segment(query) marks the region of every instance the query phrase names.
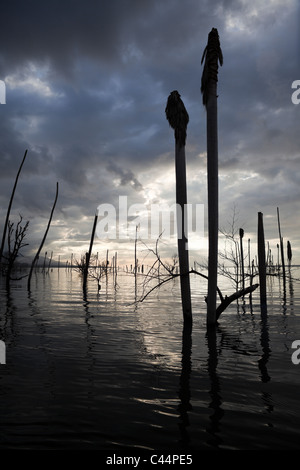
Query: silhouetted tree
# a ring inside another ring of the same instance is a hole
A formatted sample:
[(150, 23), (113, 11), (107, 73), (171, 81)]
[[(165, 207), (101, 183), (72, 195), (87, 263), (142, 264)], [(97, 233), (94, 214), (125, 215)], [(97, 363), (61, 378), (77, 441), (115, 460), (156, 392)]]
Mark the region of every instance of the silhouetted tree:
[(51, 223), (56, 204), (58, 196), (58, 192), (59, 186), (57, 181), (56, 188), (56, 193), (55, 198), (50, 215), (45, 233), (39, 248), (33, 260), (29, 273), (28, 277), (27, 286), (28, 291), (30, 291), (30, 286), (33, 269), (38, 259), (43, 246), (47, 236)]
[(175, 89), (169, 96), (165, 110), (167, 119), (170, 125), (174, 129), (175, 141), (175, 162), (176, 184), (177, 223), (177, 229), (178, 251), (180, 275), (181, 293), (184, 323), (192, 323), (192, 311), (190, 287), (189, 268), (189, 257), (187, 231), (187, 206), (186, 167), (185, 149), (186, 139), (186, 131), (189, 120), (189, 116), (182, 101), (179, 93)]
[(263, 314), (266, 310), (267, 301), (266, 288), (266, 267), (265, 244), (264, 232), (263, 221), (263, 215), (260, 211), (258, 214), (258, 239), (257, 243), (258, 247), (258, 260), (259, 270), (260, 292), (260, 296), (261, 310)]
[(89, 249), (89, 252), (86, 253), (86, 261), (84, 270), (83, 275), (83, 288), (84, 292), (86, 292), (87, 282), (88, 272), (91, 255), (93, 246), (95, 232), (97, 224), (98, 215), (96, 214), (94, 218), (93, 228), (92, 231)]
[(15, 227), (14, 222), (8, 221), (8, 252), (6, 256), (7, 269), (6, 272), (6, 287), (8, 288), (15, 262), (17, 258), (20, 254), (20, 250), (24, 247), (28, 245), (28, 243), (24, 243), (24, 238), (25, 238), (29, 223), (29, 221), (26, 222), (24, 226), (22, 226), (22, 216), (20, 216), (20, 219)]
[(287, 254), (289, 265), (289, 266), (291, 265), (292, 255), (292, 250), (290, 241), (287, 241)]
[(15, 192), (21, 170), (25, 161), (27, 154), (27, 150), (26, 150), (23, 158), (18, 171), (16, 177), (14, 185), (9, 203), (7, 211), (6, 218), (3, 231), (2, 240), (0, 248), (0, 266), (1, 264), (2, 258), (6, 237), (6, 233), (7, 231), (11, 208)]
[(217, 107), (217, 92), (218, 70), (218, 64), (223, 65), (223, 57), (220, 45), (218, 32), (216, 28), (212, 28), (208, 36), (208, 42), (203, 53), (201, 64), (205, 61), (202, 75), (201, 86), (201, 91), (203, 98), (203, 103), (206, 108), (207, 116), (207, 155), (208, 201), (208, 227), (209, 245), (208, 268), (208, 284), (207, 307), (207, 324), (216, 324), (216, 304), (217, 282), (218, 256), (218, 222), (219, 218), (218, 211), (218, 130)]

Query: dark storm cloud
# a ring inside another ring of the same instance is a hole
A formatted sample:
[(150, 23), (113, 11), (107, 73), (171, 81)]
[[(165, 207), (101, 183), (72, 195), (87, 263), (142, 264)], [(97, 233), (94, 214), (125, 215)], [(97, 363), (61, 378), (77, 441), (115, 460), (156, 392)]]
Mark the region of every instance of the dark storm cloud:
[(136, 16), (147, 15), (147, 2), (141, 2), (137, 0), (107, 1), (90, 1), (58, 0), (42, 2), (33, 0), (27, 2), (19, 1), (5, 2), (2, 9), (1, 20), (1, 44), (5, 45), (2, 51), (2, 66), (18, 67), (27, 61), (50, 61), (56, 71), (68, 76), (71, 72), (77, 57), (84, 56), (104, 60), (109, 64), (119, 59), (124, 36), (124, 27), (129, 27)]
[[(176, 0), (156, 1), (152, 2), (137, 0), (115, 0), (87, 1), (69, 0), (46, 2), (41, 2), (34, 0), (24, 2), (15, 0), (2, 4), (1, 27), (1, 44), (7, 44), (1, 55), (9, 62), (18, 64), (25, 60), (42, 60), (49, 59), (54, 61), (57, 68), (64, 70), (79, 56), (88, 56), (94, 59), (99, 58), (110, 63), (119, 60), (121, 55), (125, 52), (130, 55), (135, 53), (134, 47), (137, 43), (151, 58), (161, 48), (169, 51), (170, 55), (175, 55), (174, 47), (179, 51), (184, 48), (181, 36), (178, 32), (179, 25), (183, 34), (206, 26), (207, 15), (214, 10), (214, 2), (203, 1), (198, 7), (193, 0), (183, 2)], [(191, 42), (192, 38), (188, 36), (186, 41)]]
[[(128, 0), (86, 1), (63, 0), (59, 2), (17, 1), (6, 2), (1, 6), (0, 29), (0, 78), (5, 79), (7, 87), (7, 104), (0, 107), (1, 157), (0, 161), (1, 203), (3, 209), (25, 148), (30, 150), (21, 176), (15, 208), (32, 217), (36, 214), (47, 216), (52, 203), (56, 181), (60, 181), (60, 194), (56, 214), (67, 222), (73, 240), (80, 237), (80, 223), (84, 233), (88, 233), (88, 224), (83, 217), (92, 216), (98, 204), (117, 200), (121, 190), (136, 202), (144, 202), (144, 193), (152, 183), (146, 179), (155, 170), (156, 178), (173, 171), (174, 134), (167, 124), (164, 110), (169, 93), (176, 88), (180, 92), (190, 117), (188, 128), (187, 151), (188, 172), (194, 178), (198, 175), (201, 188), (206, 184), (204, 158), (199, 158), (206, 153), (206, 114), (201, 102), (200, 85), (202, 69), (200, 62), (210, 28), (218, 27), (225, 63), (219, 71), (219, 153), (222, 191), (221, 204), (225, 212), (238, 198), (247, 213), (263, 210), (264, 192), (266, 204), (272, 200), (272, 181), (277, 178), (280, 189), (274, 204), (286, 203), (291, 180), (294, 197), (300, 177), (298, 173), (300, 141), (297, 124), (299, 109), (291, 103), (291, 82), (299, 78), (298, 12), (294, 0), (283, 3), (276, 0), (270, 2), (173, 0), (155, 1)], [(194, 179), (190, 186), (190, 197), (196, 202), (199, 192)]]

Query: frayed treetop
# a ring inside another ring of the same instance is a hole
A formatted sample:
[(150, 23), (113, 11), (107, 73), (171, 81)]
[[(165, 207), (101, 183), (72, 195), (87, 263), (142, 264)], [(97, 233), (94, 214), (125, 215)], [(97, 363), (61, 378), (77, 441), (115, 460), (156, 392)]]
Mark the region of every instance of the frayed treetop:
[(222, 67), (223, 63), (223, 56), (220, 44), (219, 36), (218, 32), (216, 28), (212, 28), (212, 29), (208, 35), (208, 40), (207, 45), (204, 50), (201, 61), (201, 65), (205, 57), (204, 69), (203, 70), (201, 82), (201, 92), (203, 96), (203, 104), (206, 105), (207, 103), (211, 81), (218, 82), (218, 62)]
[(169, 95), (165, 111), (167, 120), (168, 120), (169, 124), (174, 130), (176, 142), (178, 142), (180, 146), (184, 146), (186, 142), (186, 133), (187, 125), (189, 121), (189, 116), (187, 112), (183, 102), (177, 90), (173, 90)]

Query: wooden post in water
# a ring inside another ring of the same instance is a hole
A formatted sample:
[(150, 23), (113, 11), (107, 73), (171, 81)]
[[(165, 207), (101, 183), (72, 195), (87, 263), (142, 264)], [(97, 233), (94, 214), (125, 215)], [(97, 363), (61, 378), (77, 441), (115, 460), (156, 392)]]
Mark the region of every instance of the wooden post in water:
[(87, 280), (88, 272), (89, 265), (91, 256), (94, 238), (97, 222), (98, 215), (96, 213), (94, 220), (94, 222), (91, 237), (89, 249), (89, 251), (86, 255), (86, 259), (84, 272), (83, 283), (83, 290), (86, 291)]
[(54, 251), (51, 251), (51, 255), (49, 259), (48, 268), (48, 274), (49, 272), (52, 260), (53, 252)]
[(279, 209), (277, 206), (278, 229), (279, 230), (279, 234), (280, 248), (281, 256), (282, 270), (283, 278), (284, 296), (285, 296), (286, 283), (286, 279), (285, 264), (284, 251), (283, 238), (281, 234), (280, 220), (279, 213)]
[(245, 287), (245, 281), (244, 264), (244, 260), (243, 247), (243, 243), (244, 231), (241, 227), (239, 231), (240, 241), (240, 249), (241, 267), (241, 271), (242, 285), (242, 289), (246, 288)]
[(165, 110), (166, 117), (170, 125), (174, 129), (175, 143), (175, 168), (176, 190), (177, 224), (177, 240), (180, 275), (180, 280), (181, 296), (184, 324), (192, 324), (192, 310), (190, 286), (189, 267), (188, 237), (187, 230), (187, 197), (186, 174), (186, 159), (185, 155), (186, 135), (186, 131), (189, 120), (189, 116), (178, 91), (174, 90), (169, 96)]
[(106, 260), (105, 273), (107, 278), (108, 272), (108, 266), (109, 262), (108, 258), (109, 254), (109, 250), (107, 248), (106, 255)]
[(45, 272), (45, 268), (47, 255), (47, 251), (46, 251), (44, 256), (44, 260), (43, 265), (42, 272)]
[(258, 214), (258, 233), (257, 237), (258, 253), (258, 263), (259, 275), (260, 295), (261, 311), (262, 313), (266, 312), (267, 303), (266, 286), (266, 267), (265, 244), (264, 232), (263, 221), (263, 215), (260, 211)]
[(203, 54), (201, 62), (205, 59), (201, 82), (201, 90), (203, 98), (203, 104), (206, 108), (207, 122), (207, 172), (208, 194), (208, 234), (209, 242), (208, 265), (208, 284), (207, 307), (207, 324), (212, 325), (216, 324), (216, 306), (217, 284), (218, 256), (218, 231), (219, 215), (218, 192), (218, 115), (217, 100), (218, 64), (223, 65), (223, 57), (218, 32), (216, 28), (212, 28), (208, 36), (208, 41)]
[(292, 257), (292, 253), (291, 244), (289, 240), (287, 243), (287, 254), (288, 258), (289, 270), (291, 266)]
[(137, 239), (138, 225), (136, 225), (135, 240), (135, 245), (134, 256), (135, 260), (134, 269), (135, 277), (137, 273), (137, 262), (138, 264), (137, 255)]
[(251, 241), (252, 240), (248, 239), (248, 270), (250, 275), (251, 273), (251, 247), (250, 249), (251, 245)]

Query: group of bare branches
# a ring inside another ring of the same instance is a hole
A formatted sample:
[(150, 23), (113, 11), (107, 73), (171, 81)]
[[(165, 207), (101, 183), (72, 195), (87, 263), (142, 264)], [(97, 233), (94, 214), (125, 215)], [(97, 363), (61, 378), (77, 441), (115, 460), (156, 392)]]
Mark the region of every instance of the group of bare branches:
[[(141, 294), (136, 300), (136, 302), (142, 302), (152, 293), (170, 281), (175, 279), (181, 276), (178, 264), (178, 258), (177, 254), (172, 255), (171, 261), (162, 260), (159, 250), (159, 244), (161, 243), (162, 233), (156, 241), (154, 247), (147, 247), (143, 241), (142, 243), (146, 248), (148, 253), (146, 254), (152, 256), (153, 261), (149, 268), (143, 277), (140, 287), (141, 289)], [(251, 283), (250, 287), (239, 289), (238, 287), (233, 294), (229, 296), (223, 294), (218, 286), (216, 287), (220, 302), (216, 310), (216, 319), (218, 320), (221, 314), (232, 302), (253, 292), (259, 285)], [(200, 270), (192, 268), (188, 270), (188, 275), (197, 275), (208, 281), (209, 277), (202, 272), (203, 265), (198, 264)], [(207, 297), (205, 297), (204, 301), (207, 301)]]
[[(232, 295), (224, 296), (217, 285), (217, 293), (219, 297), (220, 303), (217, 308), (216, 315), (217, 320), (230, 303), (242, 297), (243, 299), (249, 294), (251, 299), (251, 294), (259, 285), (253, 281), (259, 276), (258, 261), (256, 255), (252, 258), (250, 238), (244, 243), (244, 230), (239, 228), (238, 211), (234, 205), (232, 215), (232, 219), (228, 222), (226, 227), (220, 229), (220, 234), (224, 242), (224, 249), (218, 253), (219, 260), (218, 265), (218, 275), (226, 278), (234, 285), (234, 291)], [(142, 302), (153, 292), (170, 281), (181, 276), (178, 263), (178, 255), (174, 254), (170, 261), (163, 260), (160, 252), (159, 247), (162, 242), (162, 233), (156, 241), (154, 247), (149, 247), (143, 242), (142, 242), (147, 251), (147, 254), (152, 256), (153, 261), (148, 270), (142, 278), (140, 296), (136, 302)], [(283, 276), (283, 267), (280, 263), (280, 259), (279, 244), (277, 244), (277, 263), (276, 260), (267, 242), (266, 271), (268, 276)], [(192, 274), (203, 277), (208, 282), (208, 276), (202, 273), (209, 270), (206, 262), (194, 262), (194, 269), (189, 269), (188, 274)], [(290, 269), (292, 257), (291, 243), (287, 241), (287, 254), (289, 270), (289, 275), (291, 276)], [(247, 281), (249, 286), (245, 287)]]
[(98, 255), (91, 255), (88, 267), (87, 264), (87, 260), (86, 256), (82, 256), (80, 260), (74, 259), (74, 270), (80, 273), (84, 277), (87, 273), (87, 278), (96, 281), (97, 285), (98, 293), (101, 289), (101, 282), (104, 277), (108, 275), (109, 270), (108, 261), (104, 261), (98, 262)]
[(7, 250), (2, 255), (4, 262), (2, 265), (2, 270), (6, 277), (6, 287), (8, 288), (10, 280), (18, 280), (25, 276), (14, 278), (12, 276), (16, 261), (19, 256), (21, 256), (21, 249), (29, 244), (25, 242), (26, 233), (29, 225), (29, 220), (24, 225), (22, 224), (23, 220), (22, 216), (20, 214), (17, 224), (8, 219), (7, 240)]
[[(6, 275), (6, 287), (8, 290), (11, 279), (13, 279), (12, 274), (15, 267), (17, 258), (21, 255), (21, 249), (29, 244), (24, 241), (27, 234), (29, 220), (22, 226), (23, 219), (21, 215), (17, 225), (10, 218), (11, 209), (18, 181), (21, 171), (27, 156), (27, 150), (26, 150), (18, 170), (9, 202), (3, 229), (2, 239), (0, 247), (0, 273)], [(28, 276), (27, 274), (16, 279), (20, 280), (23, 277), (28, 277), (27, 283), (28, 291), (30, 291), (30, 283), (32, 274), (47, 236), (50, 227), (58, 196), (58, 181), (56, 184), (56, 193), (54, 201), (48, 222), (48, 224), (39, 248), (32, 262)]]

